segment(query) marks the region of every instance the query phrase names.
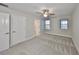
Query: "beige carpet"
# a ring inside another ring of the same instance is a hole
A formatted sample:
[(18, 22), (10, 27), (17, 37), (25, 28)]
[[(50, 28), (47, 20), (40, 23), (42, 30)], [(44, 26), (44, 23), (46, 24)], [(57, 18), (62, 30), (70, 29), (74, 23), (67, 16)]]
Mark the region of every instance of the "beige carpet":
[(77, 55), (78, 53), (73, 43), (71, 38), (68, 38), (59, 36), (44, 34), (44, 33), (38, 36), (33, 38), (33, 39), (23, 42), (12, 47), (7, 50), (4, 51), (0, 53), (2, 55)]

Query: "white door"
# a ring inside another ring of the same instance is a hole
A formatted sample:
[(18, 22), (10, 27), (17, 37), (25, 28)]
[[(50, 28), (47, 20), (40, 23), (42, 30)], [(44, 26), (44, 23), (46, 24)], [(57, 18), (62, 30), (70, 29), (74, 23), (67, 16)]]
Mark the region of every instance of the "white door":
[(9, 14), (4, 13), (0, 13), (0, 51), (2, 51), (9, 48)]
[(11, 28), (12, 26), (11, 31), (11, 46), (21, 42), (25, 40), (25, 17), (18, 14), (12, 14), (11, 17), (11, 24), (12, 22)]

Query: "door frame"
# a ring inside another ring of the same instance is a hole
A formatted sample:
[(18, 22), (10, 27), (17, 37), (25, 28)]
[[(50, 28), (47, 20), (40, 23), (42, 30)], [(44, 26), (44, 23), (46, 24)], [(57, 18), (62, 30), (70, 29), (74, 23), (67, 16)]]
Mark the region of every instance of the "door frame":
[[(8, 41), (9, 39), (8, 43), (8, 45), (9, 43), (8, 48), (10, 48), (11, 41), (10, 43), (11, 39), (10, 40), (11, 35), (10, 37), (11, 33), (10, 31), (11, 29), (11, 25), (10, 27), (11, 23), (11, 18), (10, 20), (11, 16), (10, 13), (4, 12), (0, 12), (0, 13), (7, 14), (8, 14), (8, 21), (9, 19), (8, 29), (9, 29), (7, 33), (9, 35), (8, 38), (9, 36)], [(3, 49), (3, 51), (4, 51), (4, 50)]]
[(11, 24), (12, 26), (11, 21), (11, 14), (9, 14), (9, 49), (11, 46)]

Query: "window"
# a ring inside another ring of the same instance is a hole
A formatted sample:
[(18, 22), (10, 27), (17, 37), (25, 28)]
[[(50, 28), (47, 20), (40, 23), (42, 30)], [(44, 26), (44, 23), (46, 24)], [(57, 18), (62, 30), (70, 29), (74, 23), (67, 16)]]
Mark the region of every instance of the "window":
[(68, 20), (67, 19), (65, 20), (60, 20), (60, 28), (63, 29), (68, 29)]
[(50, 30), (50, 20), (45, 20), (45, 28), (46, 30)]

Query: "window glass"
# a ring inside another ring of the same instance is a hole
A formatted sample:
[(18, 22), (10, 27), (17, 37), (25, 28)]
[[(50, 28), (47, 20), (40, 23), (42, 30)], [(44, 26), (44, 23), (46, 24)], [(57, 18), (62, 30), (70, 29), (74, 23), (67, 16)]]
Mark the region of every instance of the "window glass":
[(62, 20), (61, 19), (60, 24), (61, 29), (68, 29), (68, 20)]
[(50, 30), (50, 20), (45, 20), (45, 29)]

